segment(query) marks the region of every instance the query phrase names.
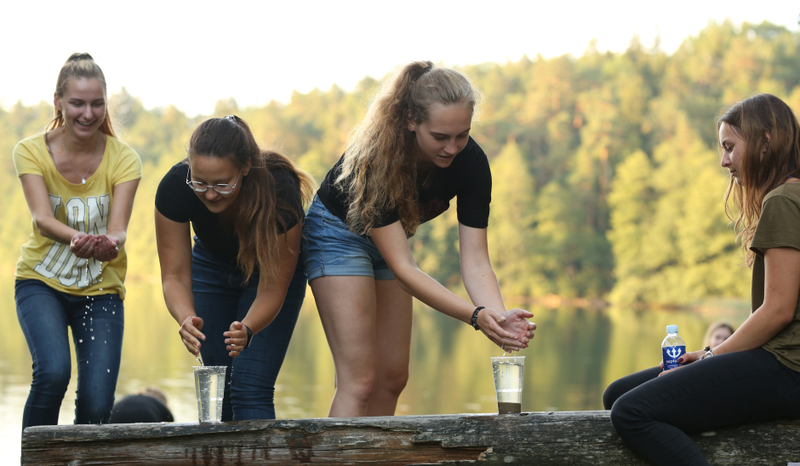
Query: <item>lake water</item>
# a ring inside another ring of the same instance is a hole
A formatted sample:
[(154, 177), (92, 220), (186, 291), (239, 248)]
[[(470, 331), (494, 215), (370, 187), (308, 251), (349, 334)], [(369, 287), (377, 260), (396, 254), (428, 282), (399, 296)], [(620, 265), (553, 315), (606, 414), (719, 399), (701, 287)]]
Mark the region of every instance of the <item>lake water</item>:
[[(677, 324), (689, 350), (700, 349), (707, 324), (719, 318), (730, 320), (736, 327), (747, 315), (746, 307), (740, 303), (729, 306), (717, 306), (702, 312), (659, 310), (634, 311), (609, 308), (598, 310), (571, 308), (530, 308), (539, 329), (530, 347), (518, 354), (526, 356), (522, 411), (602, 409), (601, 393), (610, 382), (628, 373), (658, 364), (660, 357), (660, 344), (667, 324)], [(449, 318), (418, 304), (415, 311), (409, 384), (399, 400), (397, 415), (480, 413), (497, 412), (490, 357), (502, 355), (502, 351), (468, 325)], [(159, 386), (166, 394), (176, 422), (197, 422), (197, 415), (192, 365), (196, 359), (185, 350), (177, 334), (178, 326), (164, 306), (160, 284), (134, 281), (127, 283), (125, 335), (116, 399), (151, 385)], [(333, 394), (334, 368), (310, 290), (276, 386), (275, 404), (278, 418), (325, 417)], [(22, 410), (28, 394), (31, 377), (31, 359), (16, 317), (12, 288), (13, 277), (7, 277), (0, 299), (0, 436), (1, 464), (19, 465)], [(73, 358), (73, 376), (60, 413), (59, 424), (72, 424), (76, 378)]]

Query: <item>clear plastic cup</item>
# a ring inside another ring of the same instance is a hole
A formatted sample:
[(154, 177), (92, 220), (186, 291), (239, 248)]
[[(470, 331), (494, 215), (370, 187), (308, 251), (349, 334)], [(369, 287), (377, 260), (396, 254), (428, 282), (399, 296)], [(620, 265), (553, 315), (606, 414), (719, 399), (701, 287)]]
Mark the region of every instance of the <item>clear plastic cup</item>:
[(521, 413), (521, 401), (523, 385), (524, 365), (525, 356), (518, 356), (516, 357), (491, 357), (494, 382), (498, 405), (498, 413), (501, 414)]
[(194, 366), (194, 372), (198, 412), (198, 417), (200, 422), (221, 422), (223, 399), (227, 366)]

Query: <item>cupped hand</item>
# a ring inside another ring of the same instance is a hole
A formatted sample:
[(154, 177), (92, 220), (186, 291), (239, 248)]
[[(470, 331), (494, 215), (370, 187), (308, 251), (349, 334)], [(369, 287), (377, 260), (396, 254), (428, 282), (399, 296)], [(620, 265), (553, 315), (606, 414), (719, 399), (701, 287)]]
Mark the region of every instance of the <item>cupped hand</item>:
[(179, 330), (179, 334), (185, 346), (189, 352), (196, 356), (200, 353), (201, 340), (205, 341), (206, 337), (201, 331), (203, 324), (203, 319), (196, 316), (190, 316), (185, 319)]
[(533, 314), (526, 310), (517, 308), (501, 313), (506, 320), (499, 325), (506, 330), (516, 334), (518, 339), (526, 343), (534, 337), (534, 331), (538, 328), (536, 324), (527, 320), (529, 318), (533, 317)]
[(94, 249), (96, 242), (94, 236), (81, 232), (77, 232), (72, 238), (70, 242), (70, 251), (76, 256), (80, 258), (89, 258), (93, 257)]
[(93, 257), (99, 261), (106, 262), (113, 260), (118, 256), (120, 241), (116, 238), (104, 235), (95, 235), (95, 243)]
[(524, 317), (533, 315), (520, 309), (516, 309), (502, 313), (490, 308), (486, 308), (479, 311), (477, 322), (479, 327), (488, 338), (505, 351), (518, 351), (526, 347), (530, 337), (532, 337), (532, 330), (535, 329), (535, 324), (527, 321)]
[(229, 330), (223, 333), (226, 338), (225, 342), (227, 346), (225, 347), (229, 352), (229, 356), (236, 357), (241, 353), (247, 343), (247, 331), (243, 323), (235, 321), (230, 324)]

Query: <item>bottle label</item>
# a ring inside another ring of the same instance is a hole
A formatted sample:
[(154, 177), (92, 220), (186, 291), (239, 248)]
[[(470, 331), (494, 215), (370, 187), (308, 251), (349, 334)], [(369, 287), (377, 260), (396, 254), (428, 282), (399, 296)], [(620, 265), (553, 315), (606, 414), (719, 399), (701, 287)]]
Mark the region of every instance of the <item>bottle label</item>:
[(671, 346), (669, 347), (662, 347), (662, 351), (663, 361), (664, 370), (672, 369), (680, 366), (678, 362), (678, 358), (685, 353), (685, 346)]

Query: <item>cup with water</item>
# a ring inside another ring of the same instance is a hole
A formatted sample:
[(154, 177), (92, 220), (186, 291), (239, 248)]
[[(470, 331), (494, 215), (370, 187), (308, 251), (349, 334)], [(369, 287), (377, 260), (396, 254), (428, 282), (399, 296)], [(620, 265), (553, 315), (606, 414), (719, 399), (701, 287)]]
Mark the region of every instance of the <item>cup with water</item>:
[(193, 366), (194, 372), (198, 413), (200, 423), (209, 422), (221, 422), (222, 410), (227, 366)]
[(512, 414), (521, 412), (521, 401), (523, 384), (524, 366), (524, 356), (518, 356), (514, 357), (491, 357), (494, 382), (498, 405), (498, 410), (499, 414)]

